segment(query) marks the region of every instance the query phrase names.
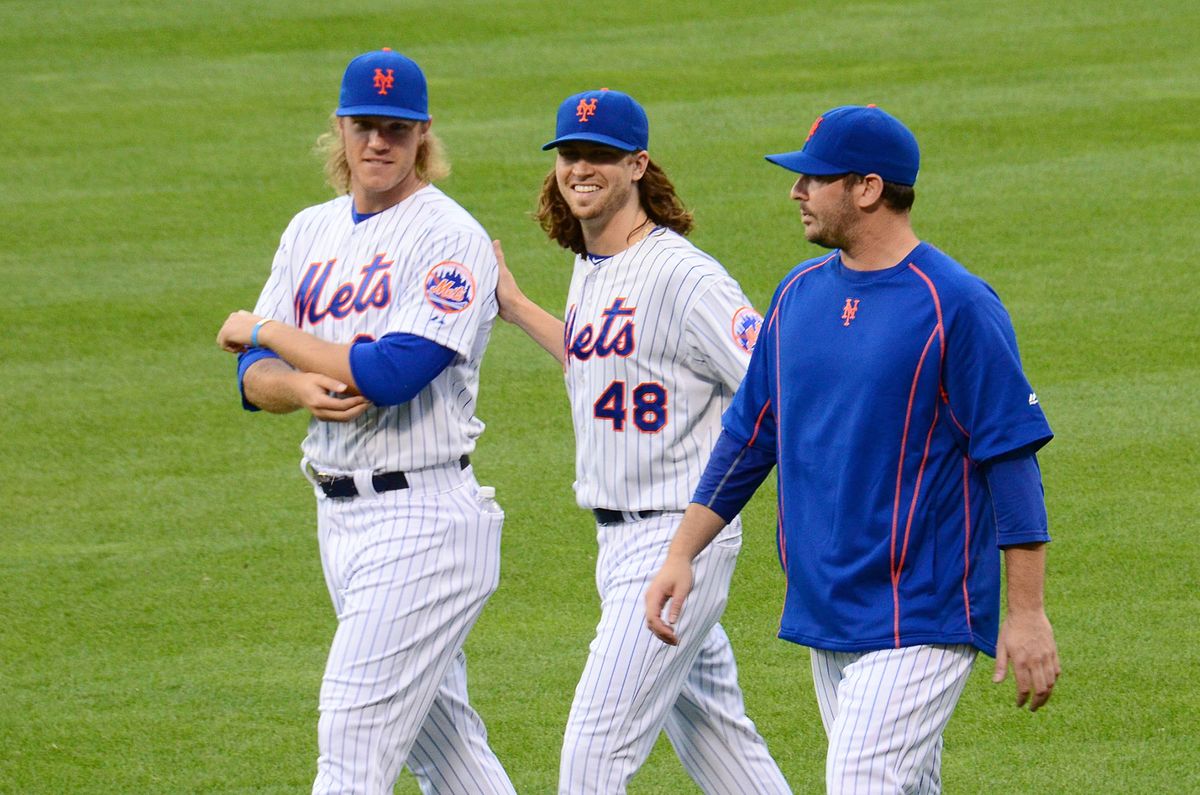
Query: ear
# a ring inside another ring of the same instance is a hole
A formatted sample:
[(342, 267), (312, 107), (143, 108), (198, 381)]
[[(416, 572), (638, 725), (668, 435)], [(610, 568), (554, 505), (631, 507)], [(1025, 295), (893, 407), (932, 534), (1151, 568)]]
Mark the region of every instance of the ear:
[(648, 167), (649, 161), (649, 156), (647, 150), (641, 150), (633, 155), (634, 167), (633, 180), (638, 181), (643, 177)]
[(878, 174), (871, 173), (866, 175), (851, 189), (854, 194), (856, 204), (863, 209), (872, 208), (882, 201), (882, 197), (884, 181)]

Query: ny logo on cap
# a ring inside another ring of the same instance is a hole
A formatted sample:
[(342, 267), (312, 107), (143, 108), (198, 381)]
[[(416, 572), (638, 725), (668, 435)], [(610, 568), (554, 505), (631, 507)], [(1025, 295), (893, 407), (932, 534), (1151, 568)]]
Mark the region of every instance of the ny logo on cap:
[(376, 68), (374, 72), (373, 85), (377, 88), (380, 95), (387, 95), (388, 91), (394, 86), (394, 70), (390, 68), (386, 70), (386, 76), (381, 68)]
[(805, 141), (806, 145), (813, 136), (825, 118), (823, 116), (819, 116), (813, 123), (809, 131)]
[(576, 109), (576, 114), (580, 122), (587, 122), (591, 116), (595, 114), (597, 103), (597, 98), (592, 98), (590, 102), (580, 99)]

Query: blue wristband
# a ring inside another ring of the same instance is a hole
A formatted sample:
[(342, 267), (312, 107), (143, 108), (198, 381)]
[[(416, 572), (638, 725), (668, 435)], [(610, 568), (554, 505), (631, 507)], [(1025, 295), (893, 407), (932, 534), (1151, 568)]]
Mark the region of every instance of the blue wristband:
[(260, 330), (265, 323), (270, 322), (273, 318), (262, 318), (254, 326), (250, 338), (250, 347), (258, 347), (258, 338)]

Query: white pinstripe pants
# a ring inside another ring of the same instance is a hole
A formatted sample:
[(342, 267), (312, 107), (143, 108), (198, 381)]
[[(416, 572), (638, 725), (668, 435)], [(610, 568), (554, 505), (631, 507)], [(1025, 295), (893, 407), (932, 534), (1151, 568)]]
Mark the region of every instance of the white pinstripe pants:
[(661, 565), (681, 514), (672, 513), (637, 522), (600, 526), (596, 577), (602, 613), (568, 720), (560, 762), (560, 795), (620, 795), (648, 756), (661, 729), (666, 732), (687, 772), (705, 792), (714, 794), (791, 793), (751, 720), (746, 716), (730, 642), (718, 622), (724, 608), (741, 541), (741, 523), (737, 519), (695, 560), (695, 584), (677, 629), (682, 643), (675, 648), (661, 643), (645, 626), (643, 594)]
[(483, 723), (468, 702), (463, 641), (498, 583), (500, 535), (504, 514), (482, 514), (476, 498), (478, 486), (470, 470), (455, 464), (409, 474), (410, 488), (348, 499), (318, 499), (318, 534), (326, 579), (338, 620), (320, 693), (319, 760), (313, 795), (389, 795), (406, 762), (426, 793), (513, 794), (508, 777), (488, 745)]
[(969, 677), (977, 652), (971, 645), (923, 645), (867, 652), (836, 652), (811, 648), (813, 678), (822, 719), (829, 741), (826, 769), (827, 795), (891, 795), (898, 793), (929, 795), (941, 792), (940, 770), (942, 735)]

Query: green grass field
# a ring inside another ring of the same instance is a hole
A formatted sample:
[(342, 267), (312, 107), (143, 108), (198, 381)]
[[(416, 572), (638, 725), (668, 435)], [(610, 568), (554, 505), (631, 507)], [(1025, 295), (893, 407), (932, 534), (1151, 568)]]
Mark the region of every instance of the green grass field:
[[(812, 254), (787, 194), (791, 179), (760, 156), (800, 146), (814, 116), (835, 104), (877, 102), (910, 124), (925, 153), (914, 218), (917, 231), (993, 283), (1012, 313), (1027, 367), (1058, 437), (1041, 456), (1053, 533), (1047, 594), (1065, 671), (1049, 707), (1035, 715), (1013, 709), (1013, 684), (990, 685), (990, 660), (981, 660), (946, 735), (944, 783), (947, 793), (1199, 792), (1200, 553), (1197, 540), (1200, 427), (1196, 188), (1200, 171), (1200, 8), (1194, 2), (781, 2), (414, 2), (367, 5), (331, 0), (165, 3), (0, 1), (0, 204), (3, 213), (0, 462), (0, 793), (287, 793), (308, 791), (316, 763), (316, 694), (334, 620), (317, 560), (312, 494), (295, 469), (305, 419), (242, 413), (229, 357), (213, 344), (226, 313), (253, 305), (283, 227), (296, 210), (329, 197), (310, 146), (324, 127), (348, 58), (385, 44), (415, 57), (429, 74), (432, 108), (456, 170), (443, 186), (500, 238), (528, 293), (548, 307), (562, 306), (570, 262), (530, 221), (558, 101), (574, 91), (605, 85), (637, 95), (651, 114), (651, 149), (698, 215), (695, 241), (723, 261), (761, 309), (788, 268)], [(571, 496), (572, 441), (558, 367), (515, 328), (499, 327), (484, 362), (479, 414), (488, 424), (475, 467), (507, 507), (502, 582), (468, 642), (473, 698), (520, 793), (553, 792), (562, 726), (597, 614), (594, 532)], [(797, 793), (822, 792), (824, 742), (804, 650), (774, 638), (783, 589), (773, 549), (773, 487), (755, 497), (725, 624), (737, 650), (748, 707)], [(663, 741), (630, 788), (640, 794), (697, 792)], [(418, 791), (407, 773), (396, 791)]]

